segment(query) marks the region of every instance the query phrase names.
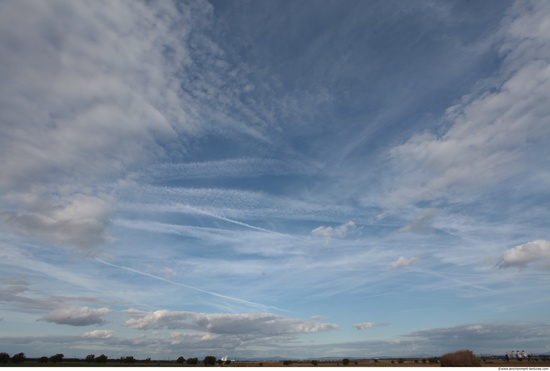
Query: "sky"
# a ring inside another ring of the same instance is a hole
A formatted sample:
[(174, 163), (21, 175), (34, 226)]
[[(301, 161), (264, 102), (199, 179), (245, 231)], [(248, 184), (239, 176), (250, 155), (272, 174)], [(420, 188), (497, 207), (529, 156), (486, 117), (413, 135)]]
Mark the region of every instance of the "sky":
[(68, 357), (84, 357), (89, 354), (161, 359), (213, 356), (233, 359), (410, 356), (438, 355), (463, 348), (490, 355), (521, 349), (532, 353), (550, 352), (550, 38), (550, 1), (488, 1), (285, 0), (104, 1), (0, 1), (0, 351), (36, 357), (61, 353)]

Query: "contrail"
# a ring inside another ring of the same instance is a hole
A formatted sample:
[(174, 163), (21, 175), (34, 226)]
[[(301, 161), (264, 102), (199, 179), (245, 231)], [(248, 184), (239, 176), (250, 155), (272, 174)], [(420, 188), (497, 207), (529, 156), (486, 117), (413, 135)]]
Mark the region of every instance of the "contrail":
[(215, 214), (199, 209), (193, 207), (188, 205), (180, 204), (184, 207), (201, 214), (205, 215), (225, 221), (234, 224), (238, 225), (255, 230), (264, 232), (284, 237), (300, 241), (305, 241), (302, 239), (298, 238), (291, 235), (286, 234), (258, 227), (242, 222), (225, 217)]
[(205, 290), (168, 279), (134, 269), (127, 267), (110, 263), (96, 258), (95, 261), (105, 265), (117, 268), (131, 272), (148, 277), (165, 282), (178, 286), (186, 288), (210, 295), (221, 298), (229, 300), (234, 301), (254, 307), (269, 308), (273, 309), (278, 311), (289, 312), (289, 311), (279, 308), (249, 301), (237, 298), (224, 295), (218, 293)]
[(416, 269), (412, 269), (408, 268), (412, 271), (415, 271), (421, 273), (434, 275), (445, 279), (453, 281), (460, 284), (464, 286), (468, 286), (476, 288), (482, 290), (491, 292), (496, 293), (497, 291), (486, 287), (466, 282), (450, 277), (444, 275), (436, 272), (421, 269), (415, 268)]

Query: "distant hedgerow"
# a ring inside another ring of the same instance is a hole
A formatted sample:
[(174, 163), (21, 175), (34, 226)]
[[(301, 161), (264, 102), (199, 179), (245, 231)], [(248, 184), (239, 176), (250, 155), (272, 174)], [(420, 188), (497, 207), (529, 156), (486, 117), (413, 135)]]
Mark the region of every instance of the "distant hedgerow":
[(468, 350), (461, 350), (451, 353), (444, 354), (440, 359), (440, 365), (443, 367), (480, 367), (481, 363), (479, 359), (474, 355), (472, 351)]

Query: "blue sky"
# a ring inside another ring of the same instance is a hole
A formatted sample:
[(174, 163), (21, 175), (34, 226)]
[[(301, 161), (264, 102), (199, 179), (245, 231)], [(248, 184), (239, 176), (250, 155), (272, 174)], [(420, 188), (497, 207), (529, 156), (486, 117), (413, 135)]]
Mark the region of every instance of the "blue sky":
[(3, 1), (0, 9), (0, 351), (38, 356), (61, 352), (70, 357), (97, 354), (174, 359), (178, 357), (357, 357), (435, 355), (467, 347), (477, 353), (497, 353), (520, 349), (533, 352), (550, 352), (550, 229), (550, 173), (547, 160), (550, 156), (550, 3), (539, 1), (207, 1), (142, 3), (135, 1)]

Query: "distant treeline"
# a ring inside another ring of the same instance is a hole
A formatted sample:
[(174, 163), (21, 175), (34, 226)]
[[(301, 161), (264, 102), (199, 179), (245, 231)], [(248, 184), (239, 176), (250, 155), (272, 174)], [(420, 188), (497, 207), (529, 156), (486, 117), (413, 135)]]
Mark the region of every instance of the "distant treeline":
[[(151, 358), (137, 359), (132, 356), (124, 356), (116, 358), (110, 358), (104, 354), (99, 355), (91, 354), (83, 358), (65, 358), (64, 354), (59, 353), (54, 355), (38, 357), (39, 358), (26, 357), (25, 353), (19, 353), (11, 355), (5, 352), (0, 352), (0, 364), (20, 364), (27, 361), (38, 364), (49, 365), (55, 365), (60, 362), (69, 363), (94, 364), (101, 365), (117, 363), (127, 365), (143, 364), (154, 366), (168, 365), (195, 366), (214, 366), (229, 365), (233, 362), (225, 357), (218, 359), (214, 356), (207, 356), (200, 360), (196, 357), (184, 358), (182, 355), (175, 360), (152, 360)], [(282, 360), (278, 361), (268, 360), (264, 360), (264, 362), (279, 362), (284, 366), (289, 366), (293, 364), (301, 364), (308, 363), (316, 367), (319, 363), (337, 363), (346, 366), (350, 364), (358, 364), (358, 362), (371, 362), (376, 363), (382, 361), (400, 364), (406, 363), (427, 364), (441, 363), (442, 358), (449, 358), (449, 353), (441, 357), (429, 357), (423, 358), (417, 357), (395, 358), (388, 357), (378, 358), (355, 358), (350, 360), (349, 358), (338, 359), (302, 360)], [(537, 355), (532, 355), (524, 360), (527, 362), (532, 361), (550, 361), (550, 355), (546, 354)], [(504, 356), (494, 355), (479, 355), (479, 360), (483, 362), (491, 360), (510, 360)], [(465, 351), (459, 351), (452, 354), (455, 360), (458, 358), (463, 359), (474, 356), (471, 351), (466, 351), (472, 353), (468, 357), (460, 353)], [(242, 360), (238, 363), (259, 362)], [(260, 367), (264, 363), (259, 363)]]
[(132, 356), (125, 356), (117, 358), (110, 358), (104, 354), (97, 356), (95, 354), (91, 354), (83, 358), (67, 358), (61, 353), (50, 356), (44, 356), (36, 358), (30, 358), (26, 357), (25, 353), (18, 353), (11, 356), (5, 352), (0, 352), (0, 364), (6, 364), (10, 363), (15, 364), (20, 364), (26, 361), (35, 362), (41, 364), (56, 364), (60, 362), (74, 362), (103, 364), (110, 363), (123, 363), (128, 365), (137, 363), (154, 364), (169, 363), (193, 366), (198, 365), (204, 366), (227, 365), (231, 364), (231, 360), (226, 360), (218, 359), (213, 356), (206, 356), (202, 361), (197, 358), (185, 358), (181, 356), (175, 360), (152, 360), (151, 358), (137, 359)]

